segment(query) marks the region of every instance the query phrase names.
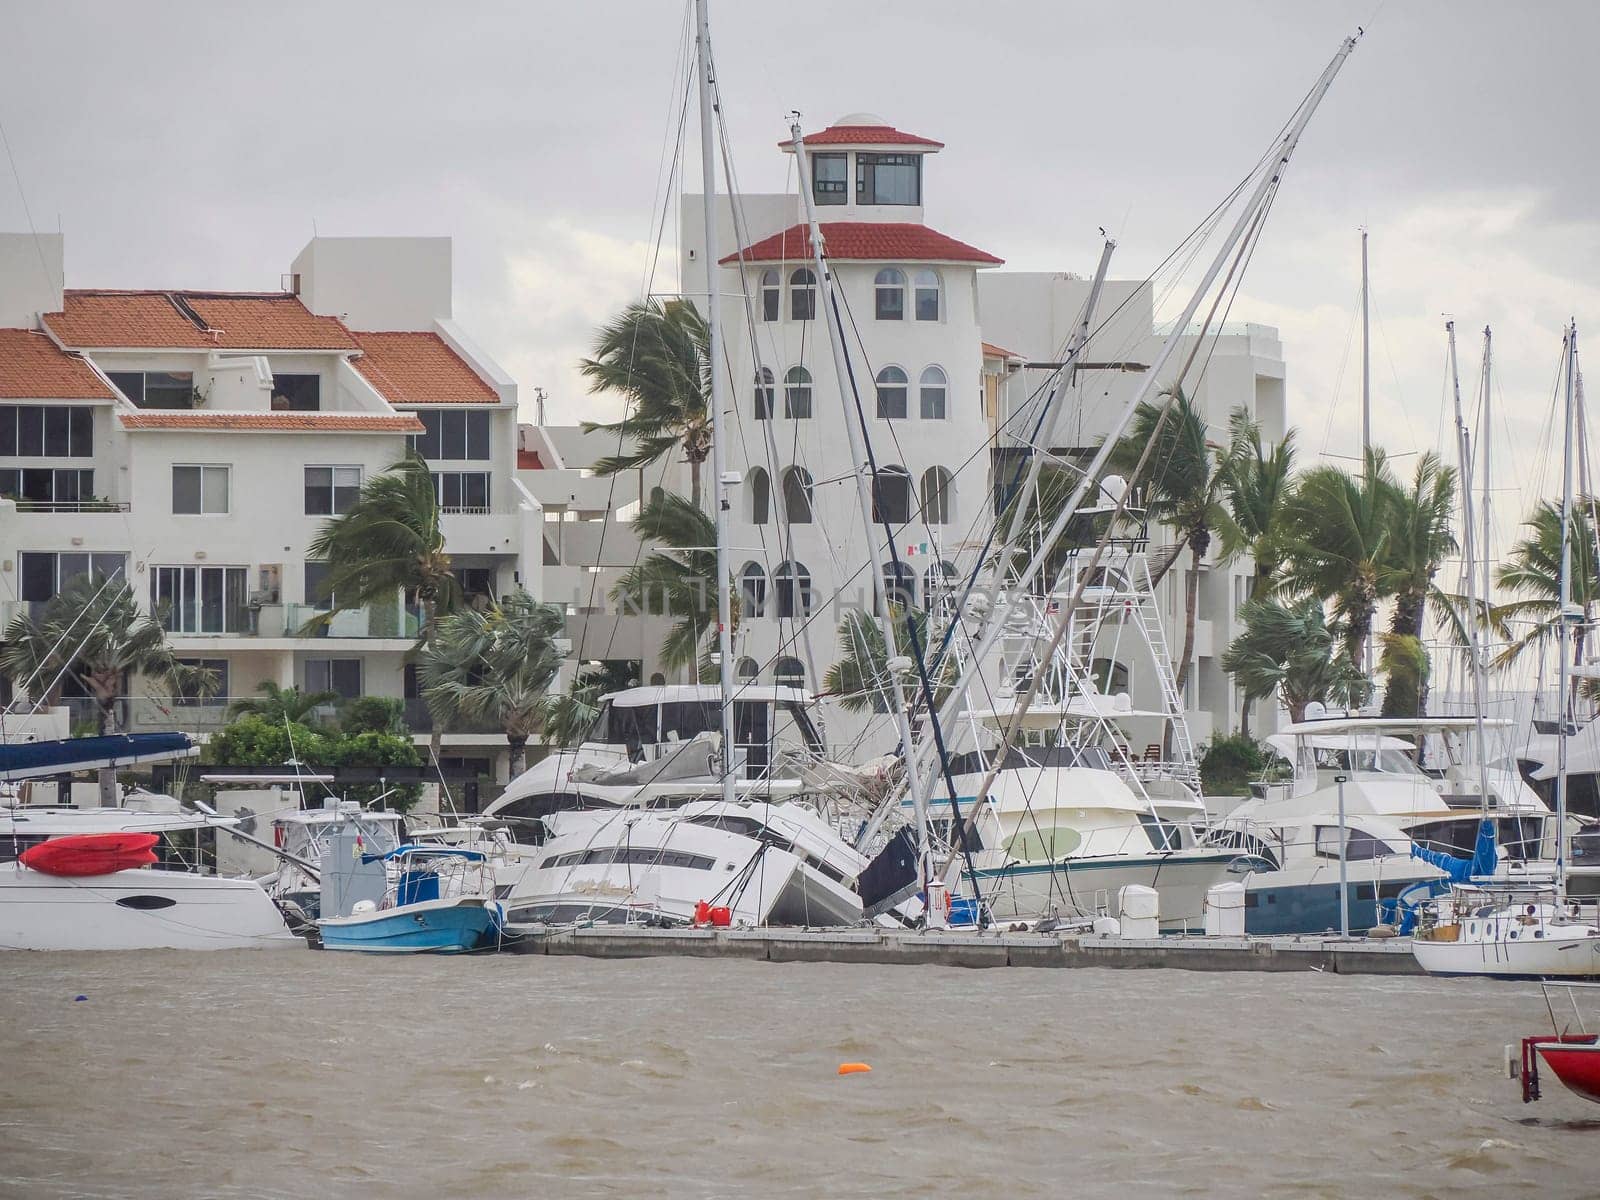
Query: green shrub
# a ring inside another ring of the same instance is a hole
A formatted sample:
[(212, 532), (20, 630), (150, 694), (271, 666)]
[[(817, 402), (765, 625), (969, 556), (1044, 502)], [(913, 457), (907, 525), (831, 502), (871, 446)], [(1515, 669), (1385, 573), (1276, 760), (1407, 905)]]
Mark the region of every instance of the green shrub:
[(1248, 792), (1250, 784), (1272, 773), (1281, 760), (1270, 747), (1245, 733), (1217, 737), (1201, 748), (1199, 764), (1203, 789), (1207, 794), (1224, 795), (1242, 795)]
[[(273, 723), (257, 715), (247, 713), (211, 737), (203, 757), (208, 764), (228, 766), (284, 766), (294, 757), (310, 771), (320, 768), (349, 766), (378, 767), (389, 765), (420, 766), (423, 758), (408, 736), (376, 729), (351, 734), (319, 731), (300, 724)], [(385, 806), (401, 812), (411, 808), (420, 796), (420, 784), (410, 783), (395, 787), (384, 800)], [(383, 791), (377, 783), (349, 785), (340, 791), (343, 798), (367, 803)]]
[(403, 734), (407, 732), (404, 720), (404, 702), (396, 698), (373, 696), (361, 696), (346, 701), (338, 707), (338, 724), (341, 732), (348, 735), (375, 732), (394, 734)]

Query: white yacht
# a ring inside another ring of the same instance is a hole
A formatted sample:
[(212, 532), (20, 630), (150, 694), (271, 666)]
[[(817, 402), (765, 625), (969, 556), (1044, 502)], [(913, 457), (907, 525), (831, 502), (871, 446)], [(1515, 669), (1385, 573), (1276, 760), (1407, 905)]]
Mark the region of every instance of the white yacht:
[[(1483, 813), (1495, 824), (1498, 878), (1512, 883), (1548, 880), (1555, 833), (1553, 815), (1505, 757), (1491, 758), (1486, 774), (1491, 795), (1481, 796), (1473, 743), (1478, 720), (1469, 716), (1402, 719), (1335, 717), (1312, 719), (1286, 726), (1267, 740), (1293, 767), (1290, 781), (1256, 786), (1258, 794), (1215, 822), (1204, 841), (1253, 855), (1259, 868), (1246, 875), (1246, 929), (1253, 934), (1292, 934), (1340, 930), (1340, 848), (1343, 843), (1350, 927), (1356, 930), (1407, 921), (1424, 902), (1448, 888), (1447, 872), (1412, 853), (1413, 847), (1467, 861), (1474, 857)], [(1436, 776), (1417, 766), (1422, 740), (1431, 738), (1446, 764)], [(1504, 736), (1510, 721), (1484, 720), (1486, 730)], [(1341, 836), (1340, 789), (1345, 809)]]

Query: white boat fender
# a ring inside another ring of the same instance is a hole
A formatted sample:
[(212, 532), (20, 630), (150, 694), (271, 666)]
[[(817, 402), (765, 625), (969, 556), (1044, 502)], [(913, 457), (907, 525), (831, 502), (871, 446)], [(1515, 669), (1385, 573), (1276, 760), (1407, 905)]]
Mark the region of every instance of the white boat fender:
[(364, 899), (358, 901), (352, 906), (350, 915), (354, 916), (377, 911), (377, 905), (372, 899)]
[(1120, 937), (1120, 923), (1118, 919), (1110, 916), (1102, 916), (1094, 919), (1092, 927), (1094, 935), (1100, 937)]

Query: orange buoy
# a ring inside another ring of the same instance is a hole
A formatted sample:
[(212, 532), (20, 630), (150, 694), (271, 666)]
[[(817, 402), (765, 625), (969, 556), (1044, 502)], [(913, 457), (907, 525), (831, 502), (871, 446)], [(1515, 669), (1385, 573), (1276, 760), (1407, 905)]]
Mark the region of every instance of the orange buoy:
[(860, 1073), (870, 1073), (872, 1070), (871, 1066), (865, 1063), (855, 1062), (841, 1063), (838, 1069), (838, 1074), (842, 1076)]

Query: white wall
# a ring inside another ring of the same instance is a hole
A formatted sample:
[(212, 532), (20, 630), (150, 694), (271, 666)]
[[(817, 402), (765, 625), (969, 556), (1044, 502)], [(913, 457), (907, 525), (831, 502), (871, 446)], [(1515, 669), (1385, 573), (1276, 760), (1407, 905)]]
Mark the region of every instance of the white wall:
[(60, 311), (62, 306), (64, 243), (62, 234), (0, 233), (0, 328), (38, 328), (39, 313)]
[(435, 321), (452, 316), (452, 249), (449, 237), (314, 237), (296, 257), (290, 270), (300, 276), (300, 298), (312, 312), (341, 318), (353, 330), (434, 330)]

